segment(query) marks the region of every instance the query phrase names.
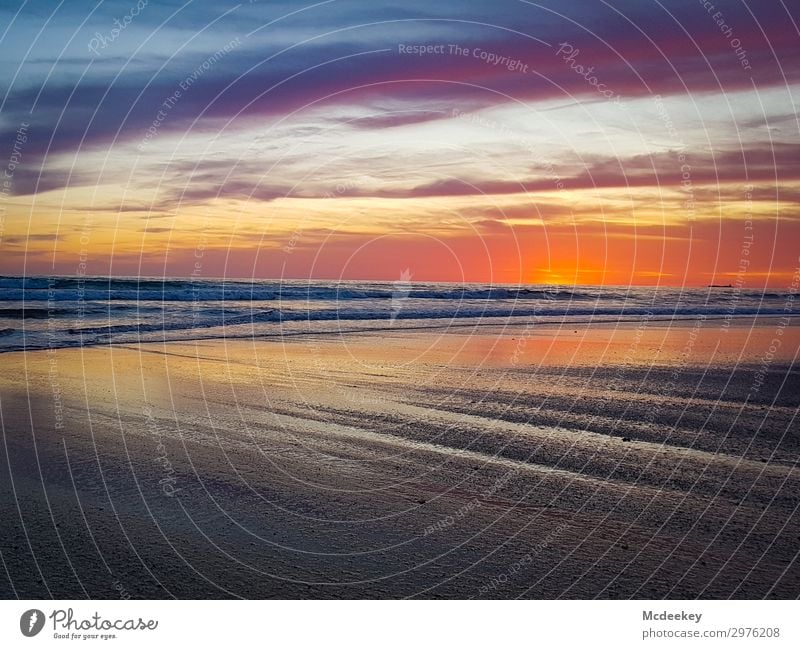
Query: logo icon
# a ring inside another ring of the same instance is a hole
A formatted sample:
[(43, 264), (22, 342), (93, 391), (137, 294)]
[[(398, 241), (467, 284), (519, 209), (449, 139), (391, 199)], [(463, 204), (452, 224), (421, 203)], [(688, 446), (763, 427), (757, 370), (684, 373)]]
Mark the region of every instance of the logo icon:
[(411, 279), (413, 275), (408, 267), (401, 272), (399, 281), (393, 282), (393, 289), (391, 297), (391, 305), (390, 324), (394, 323), (403, 307), (404, 302), (409, 299), (412, 287)]
[(30, 609), (22, 614), (20, 621), (20, 629), (23, 635), (27, 637), (32, 637), (38, 634), (43, 628), (45, 621), (44, 613), (40, 610), (36, 609)]

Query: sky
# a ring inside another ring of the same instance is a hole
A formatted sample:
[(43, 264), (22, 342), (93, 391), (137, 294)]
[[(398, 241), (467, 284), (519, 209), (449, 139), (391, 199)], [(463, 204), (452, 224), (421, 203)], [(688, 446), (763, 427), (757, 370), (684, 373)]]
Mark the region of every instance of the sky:
[(3, 1), (0, 7), (0, 274), (357, 279), (515, 283), (700, 286), (728, 283), (745, 288), (788, 287), (800, 260), (800, 122), (796, 113), (800, 76), (800, 11), (795, 3), (730, 0), (420, 1), (226, 1), (118, 0), (95, 3)]

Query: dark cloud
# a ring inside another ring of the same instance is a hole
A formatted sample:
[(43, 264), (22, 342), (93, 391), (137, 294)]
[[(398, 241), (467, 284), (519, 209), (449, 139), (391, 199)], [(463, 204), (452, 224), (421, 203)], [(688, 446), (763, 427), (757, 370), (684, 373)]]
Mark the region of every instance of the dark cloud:
[(96, 183), (98, 174), (90, 174), (78, 171), (50, 168), (36, 168), (32, 165), (26, 164), (17, 168), (14, 172), (11, 193), (16, 196), (22, 196), (31, 195), (62, 188), (67, 186), (71, 187), (88, 186)]
[[(626, 158), (597, 158), (587, 164), (584, 172), (577, 174), (556, 171), (565, 189), (657, 187), (680, 187), (682, 182), (688, 181), (692, 186), (740, 183), (742, 187), (754, 183), (800, 181), (800, 159), (795, 145), (787, 143), (756, 143), (740, 151), (732, 150), (719, 151), (713, 154), (699, 152), (685, 153), (685, 161), (678, 160), (678, 152), (671, 151), (650, 156), (639, 155)], [(554, 190), (553, 178), (539, 176), (512, 181), (450, 178), (408, 188), (390, 189), (368, 192), (358, 188), (348, 189), (346, 196), (375, 196), (387, 198), (406, 198), (511, 194)], [(791, 191), (781, 190), (786, 200), (791, 200), (793, 195)], [(763, 188), (758, 195), (762, 196), (769, 191)], [(744, 197), (740, 192), (739, 201)]]
[(63, 235), (37, 233), (36, 234), (32, 234), (16, 236), (8, 236), (4, 238), (4, 243), (8, 245), (15, 246), (27, 245), (28, 243), (39, 242), (53, 242), (63, 240)]

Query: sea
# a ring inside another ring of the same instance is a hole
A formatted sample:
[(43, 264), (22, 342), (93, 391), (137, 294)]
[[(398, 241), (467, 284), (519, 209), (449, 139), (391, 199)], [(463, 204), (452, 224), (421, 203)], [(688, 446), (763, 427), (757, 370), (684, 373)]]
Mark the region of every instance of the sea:
[(369, 330), (432, 329), (483, 324), (593, 323), (648, 319), (668, 320), (691, 320), (700, 317), (723, 319), (723, 326), (743, 317), (791, 315), (794, 296), (785, 291), (753, 290), (736, 287), (679, 288), (667, 287), (562, 286), (419, 282), (409, 278), (393, 282), (363, 281), (203, 279), (135, 277), (24, 277), (0, 276), (0, 352), (124, 343), (201, 340), (211, 338), (245, 338)]

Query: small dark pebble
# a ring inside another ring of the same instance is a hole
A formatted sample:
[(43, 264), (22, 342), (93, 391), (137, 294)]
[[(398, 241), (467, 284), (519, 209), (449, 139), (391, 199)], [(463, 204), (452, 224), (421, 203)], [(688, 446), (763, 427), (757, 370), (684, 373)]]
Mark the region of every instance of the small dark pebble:
[(425, 504), (426, 502), (426, 500), (424, 499), (419, 499), (416, 501), (420, 504)]
[(627, 437), (623, 437), (622, 440), (624, 442), (628, 442), (632, 441), (631, 438)]

